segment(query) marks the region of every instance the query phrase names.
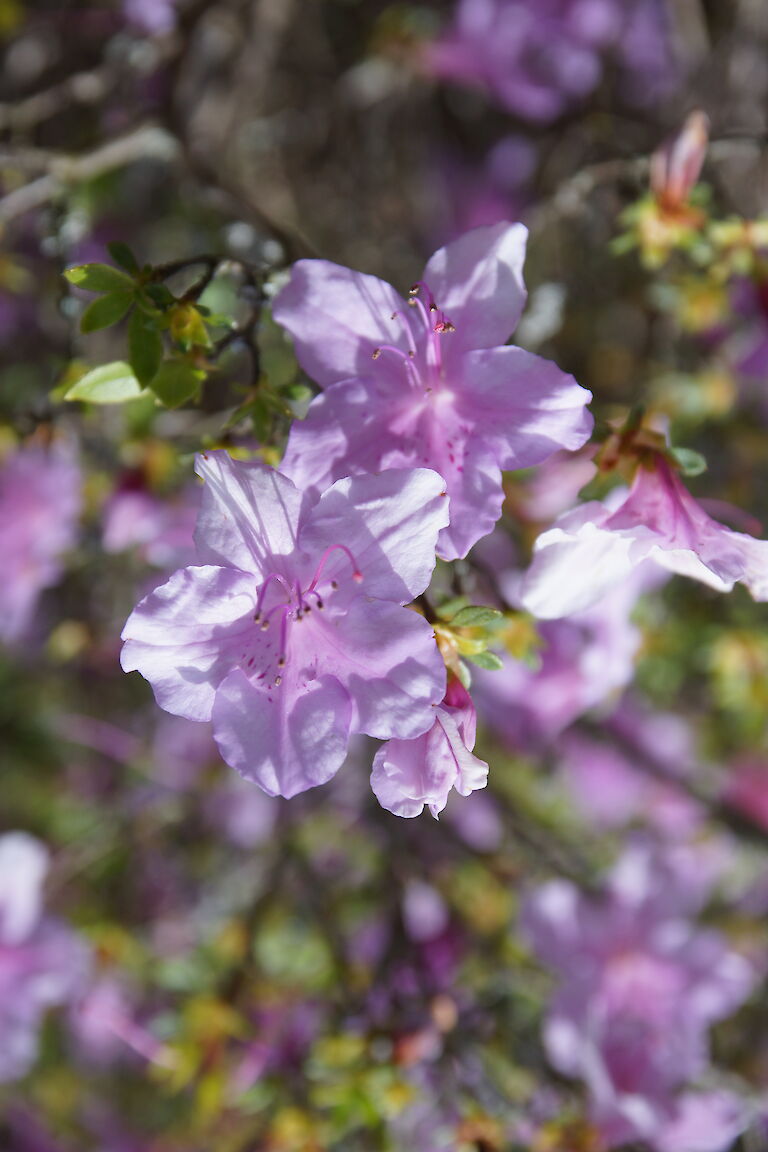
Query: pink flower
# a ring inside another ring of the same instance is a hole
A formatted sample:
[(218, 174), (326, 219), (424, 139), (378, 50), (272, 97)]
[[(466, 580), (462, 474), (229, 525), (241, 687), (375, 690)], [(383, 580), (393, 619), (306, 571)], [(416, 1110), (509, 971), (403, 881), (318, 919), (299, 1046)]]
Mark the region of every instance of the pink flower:
[[(674, 782), (677, 777), (683, 783), (696, 764), (690, 731), (681, 718), (672, 714), (649, 713), (624, 703), (607, 724), (609, 738), (605, 742), (576, 732), (566, 734), (560, 744), (560, 770), (575, 805), (589, 822), (600, 828), (620, 827), (639, 817), (671, 840), (694, 831), (702, 820), (702, 810)], [(638, 760), (645, 753), (654, 758), (669, 775), (669, 784), (643, 770), (630, 751), (610, 742), (610, 731), (630, 734), (638, 749)]]
[[(621, 585), (609, 590), (599, 604), (559, 619), (547, 620), (538, 628), (541, 644), (533, 666), (503, 655), (503, 668), (488, 673), (479, 668), (473, 679), (474, 691), (481, 717), (516, 750), (550, 742), (585, 712), (614, 700), (631, 681), (641, 637), (630, 617), (641, 595), (661, 582), (665, 575), (648, 564), (639, 566)], [(520, 573), (512, 570), (497, 579), (511, 605), (519, 602)]]
[(526, 610), (544, 619), (569, 615), (598, 603), (608, 590), (624, 581), (632, 570), (647, 559), (669, 571), (694, 578), (719, 591), (730, 591), (736, 582), (744, 583), (758, 602), (768, 599), (768, 543), (729, 529), (710, 517), (689, 493), (665, 457), (658, 452), (651, 467), (639, 466), (630, 492), (615, 490), (605, 502), (591, 501), (563, 515), (536, 542), (533, 560), (524, 581), (521, 600)]
[(0, 550), (4, 563), (3, 579), (0, 583), (0, 639), (10, 643), (19, 640), (30, 625), (40, 593), (57, 582), (62, 572), (62, 556), (76, 542), (77, 522), (81, 505), (81, 476), (72, 452), (67, 447), (57, 446), (47, 451), (38, 445), (17, 449), (0, 467)]
[(502, 507), (501, 471), (537, 465), (560, 448), (578, 449), (590, 435), (593, 421), (585, 406), (592, 396), (550, 362), (504, 343), (520, 318), (525, 299), (522, 277), (526, 229), (504, 223), (471, 231), (432, 256), (407, 305), (389, 283), (324, 261), (298, 261), (290, 281), (274, 301), (274, 318), (292, 334), (300, 364), (325, 391), (311, 403), (306, 421), (294, 423), (282, 468), (298, 485), (320, 489), (344, 475), (424, 465), (443, 475), (450, 498), (450, 524), (440, 535), (438, 553), (448, 560), (460, 557), (495, 525)]
[(186, 491), (176, 498), (163, 500), (145, 488), (126, 485), (116, 489), (104, 508), (103, 545), (105, 552), (114, 553), (137, 547), (147, 563), (160, 568), (171, 569), (194, 559), (193, 532), (199, 506), (199, 490), (195, 488)]
[(384, 744), (375, 755), (370, 784), (381, 805), (398, 816), (409, 817), (419, 816), (426, 803), (435, 819), (445, 806), (452, 788), (464, 797), (487, 784), (488, 764), (472, 755), (476, 731), (476, 713), (469, 694), (457, 679), (451, 678), (444, 701), (437, 710), (433, 727), (426, 733), (412, 740), (393, 739)]
[(660, 0), (458, 0), (453, 27), (424, 51), (424, 65), (436, 75), (483, 88), (502, 106), (514, 114), (535, 122), (549, 122), (596, 89), (604, 73), (604, 57), (611, 50), (629, 96), (643, 102), (669, 88), (672, 71), (667, 24)]
[(351, 733), (410, 739), (428, 731), (445, 690), (445, 671), (430, 626), (421, 616), (402, 607), (425, 589), (433, 570), (436, 535), (448, 519), (443, 480), (430, 470), (396, 471), (338, 481), (317, 500), (298, 490), (288, 478), (263, 465), (239, 463), (220, 450), (198, 456), (196, 469), (206, 482), (195, 539), (201, 566), (181, 569), (139, 604), (124, 627), (123, 670), (139, 670), (152, 684), (158, 704), (169, 712), (197, 721), (213, 720), (214, 737), (224, 760), (271, 795), (291, 796), (328, 780), (342, 765)]
[(47, 1009), (72, 999), (85, 981), (88, 969), (88, 950), (73, 932), (57, 921), (44, 917), (42, 911), (42, 888), (48, 866), (47, 851), (37, 840), (23, 832), (11, 832), (0, 837), (0, 1038), (0, 1082), (14, 1080), (25, 1075), (34, 1062), (40, 1025)]
[(609, 1146), (639, 1140), (664, 1152), (718, 1152), (745, 1126), (745, 1110), (730, 1094), (702, 1095), (685, 1092), (686, 1083), (699, 1077), (707, 1068), (706, 1032), (712, 1024), (733, 1012), (751, 992), (756, 977), (749, 965), (716, 931), (698, 928), (689, 920), (707, 894), (707, 861), (691, 850), (657, 856), (636, 847), (627, 852), (615, 868), (602, 901), (585, 896), (564, 880), (544, 884), (529, 901), (523, 915), (524, 929), (540, 959), (559, 974), (561, 980), (545, 1026), (545, 1044), (550, 1061), (562, 1073), (586, 1081), (593, 1120)]

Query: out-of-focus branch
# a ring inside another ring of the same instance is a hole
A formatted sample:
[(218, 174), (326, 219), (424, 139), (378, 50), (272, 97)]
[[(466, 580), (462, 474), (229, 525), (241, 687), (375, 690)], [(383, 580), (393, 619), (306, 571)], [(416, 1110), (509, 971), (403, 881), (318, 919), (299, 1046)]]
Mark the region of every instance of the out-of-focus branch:
[(0, 130), (12, 133), (26, 133), (72, 106), (93, 107), (102, 104), (127, 76), (141, 77), (154, 73), (183, 49), (181, 38), (173, 36), (132, 44), (122, 60), (110, 59), (91, 69), (75, 73), (48, 88), (18, 100), (0, 104)]
[[(84, 154), (74, 156), (52, 153), (47, 156), (44, 174), (10, 192), (0, 200), (0, 226), (65, 194), (73, 185), (94, 179), (106, 173), (143, 160), (155, 160), (168, 163), (179, 155), (178, 143), (171, 135), (156, 125), (144, 125), (125, 135)], [(6, 161), (10, 166), (13, 154), (12, 150), (5, 153)], [(37, 161), (42, 165), (44, 157), (36, 152)]]
[[(578, 216), (583, 210), (590, 197), (601, 187), (620, 184), (632, 185), (639, 188), (648, 182), (650, 165), (649, 156), (615, 158), (585, 167), (564, 181), (549, 198), (543, 201), (529, 216), (529, 225), (532, 233), (540, 232), (561, 220)], [(711, 141), (708, 150), (708, 158), (715, 163), (726, 161), (741, 149), (765, 146), (766, 135), (750, 133), (731, 132), (725, 137)]]

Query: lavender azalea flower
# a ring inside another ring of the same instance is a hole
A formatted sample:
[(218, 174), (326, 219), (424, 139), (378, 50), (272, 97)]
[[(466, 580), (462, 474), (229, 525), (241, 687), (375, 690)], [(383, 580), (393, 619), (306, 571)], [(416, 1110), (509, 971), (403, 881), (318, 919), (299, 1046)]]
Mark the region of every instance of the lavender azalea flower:
[(81, 476), (72, 452), (68, 447), (59, 445), (47, 451), (41, 446), (31, 445), (13, 452), (0, 467), (0, 552), (4, 561), (3, 579), (0, 583), (0, 639), (8, 643), (18, 641), (29, 628), (40, 593), (58, 580), (62, 570), (61, 556), (74, 545), (81, 502)]
[(465, 797), (476, 789), (486, 787), (489, 765), (472, 754), (476, 731), (476, 713), (469, 694), (457, 679), (451, 677), (444, 701), (437, 710), (432, 728), (426, 733), (412, 740), (393, 739), (383, 745), (374, 758), (371, 786), (382, 806), (398, 816), (409, 817), (419, 816), (426, 803), (435, 819), (444, 808), (452, 788)]
[(14, 1080), (25, 1075), (34, 1062), (42, 1017), (48, 1008), (71, 1000), (83, 985), (88, 969), (88, 950), (71, 930), (54, 920), (43, 916), (42, 888), (48, 866), (47, 851), (37, 840), (23, 832), (11, 832), (0, 837), (0, 1038), (0, 1082)]
[(720, 1152), (745, 1125), (745, 1110), (731, 1094), (686, 1092), (685, 1085), (701, 1075), (707, 1065), (706, 1032), (714, 1022), (732, 1013), (750, 993), (756, 978), (748, 963), (715, 931), (697, 928), (690, 920), (707, 894), (707, 865), (693, 849), (657, 856), (637, 846), (627, 852), (616, 867), (601, 903), (587, 897), (563, 880), (544, 884), (528, 902), (523, 915), (524, 929), (540, 959), (559, 974), (561, 981), (544, 1028), (548, 1058), (560, 1072), (586, 1080), (593, 1119), (608, 1146), (639, 1140), (662, 1152)]
[(518, 116), (537, 122), (549, 122), (595, 90), (602, 79), (605, 57), (612, 52), (620, 64), (621, 79), (629, 96), (644, 103), (670, 86), (672, 65), (667, 25), (662, 0), (459, 0), (453, 27), (424, 50), (424, 65), (436, 75), (485, 89), (499, 104)]
[(533, 560), (523, 584), (521, 601), (527, 610), (544, 619), (569, 615), (597, 603), (609, 589), (621, 583), (635, 567), (647, 559), (667, 570), (698, 580), (719, 591), (730, 591), (736, 582), (744, 583), (758, 602), (768, 599), (768, 542), (734, 531), (712, 519), (690, 495), (666, 458), (658, 453), (651, 467), (639, 466), (630, 492), (615, 490), (605, 502), (591, 501), (563, 515), (536, 542)]
[(338, 481), (318, 499), (300, 491), (289, 479), (264, 465), (240, 463), (220, 451), (199, 455), (195, 469), (206, 480), (195, 538), (200, 566), (181, 569), (137, 606), (124, 628), (123, 670), (138, 670), (151, 682), (160, 707), (191, 720), (213, 720), (214, 737), (224, 760), (271, 795), (291, 796), (328, 780), (342, 765), (351, 733), (411, 739), (429, 730), (445, 691), (445, 672), (430, 625), (419, 615), (402, 607), (425, 589), (433, 570), (436, 535), (447, 521), (448, 504), (442, 479), (431, 470), (394, 471)]
[[(474, 693), (481, 716), (515, 750), (531, 748), (551, 742), (580, 715), (617, 698), (631, 680), (642, 635), (630, 619), (640, 597), (663, 581), (666, 575), (648, 563), (639, 566), (622, 584), (607, 591), (599, 604), (562, 618), (547, 620), (538, 628), (541, 642), (534, 667), (503, 654), (503, 668), (490, 672), (478, 669), (473, 678)], [(496, 578), (509, 604), (519, 604), (520, 573), (514, 569)]]
[(320, 489), (345, 475), (421, 465), (436, 469), (444, 478), (450, 499), (450, 523), (439, 536), (438, 553), (447, 560), (461, 557), (496, 524), (503, 503), (501, 471), (538, 465), (559, 448), (578, 449), (590, 435), (593, 420), (585, 407), (592, 395), (550, 362), (515, 347), (503, 345), (519, 320), (526, 297), (522, 279), (526, 228), (504, 223), (471, 231), (432, 256), (407, 305), (389, 283), (321, 260), (303, 260), (294, 265), (291, 280), (274, 301), (274, 317), (293, 336), (300, 365), (325, 391), (311, 403), (306, 421), (294, 423), (281, 469), (300, 486)]

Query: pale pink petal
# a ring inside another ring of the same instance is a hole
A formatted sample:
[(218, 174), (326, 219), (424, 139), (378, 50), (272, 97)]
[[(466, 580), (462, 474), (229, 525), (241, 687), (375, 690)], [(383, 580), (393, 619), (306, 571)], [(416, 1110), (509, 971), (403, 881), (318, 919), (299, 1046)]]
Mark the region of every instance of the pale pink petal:
[(302, 367), (313, 380), (324, 387), (369, 372), (373, 351), (383, 342), (390, 340), (393, 329), (392, 314), (404, 308), (404, 301), (390, 285), (380, 279), (322, 260), (299, 260), (293, 267), (290, 281), (275, 298), (272, 317), (293, 336), (297, 358)]
[(444, 809), (452, 787), (463, 796), (487, 784), (488, 765), (472, 754), (467, 748), (455, 718), (441, 707), (429, 732), (414, 740), (390, 740), (379, 749), (374, 760), (370, 786), (383, 807), (401, 817), (416, 817), (427, 804), (435, 817)]
[(42, 906), (43, 883), (48, 869), (48, 852), (38, 840), (24, 832), (10, 832), (0, 837), (0, 949), (4, 945), (12, 946), (21, 943), (35, 927), (40, 917)]
[(593, 428), (593, 419), (586, 406), (592, 398), (591, 393), (577, 384), (573, 377), (563, 372), (553, 363), (513, 346), (470, 352), (465, 361), (466, 382), (461, 394), (461, 409), (475, 421), (476, 431), (494, 451), (496, 462), (505, 470), (525, 468), (540, 464), (561, 449), (577, 450), (588, 440)]
[(504, 344), (517, 326), (526, 300), (523, 278), (527, 230), (522, 224), (501, 223), (474, 229), (435, 253), (426, 266), (423, 279), (440, 307), (457, 329), (448, 338), (463, 350), (485, 348)]
[(123, 671), (138, 670), (152, 685), (158, 704), (168, 711), (191, 720), (210, 720), (216, 688), (231, 669), (250, 657), (254, 634), (259, 635), (253, 620), (258, 585), (253, 576), (234, 569), (207, 566), (181, 569), (139, 603), (127, 621), (122, 636), (125, 642), (121, 657)]
[[(373, 475), (359, 475), (339, 480), (325, 492), (313, 510), (299, 537), (300, 547), (314, 555), (341, 543), (350, 550), (362, 577), (359, 587), (364, 595), (403, 604), (421, 594), (429, 583), (435, 563), (435, 548), (439, 532), (448, 522), (449, 503), (443, 478), (430, 468), (392, 469)], [(325, 569), (330, 576), (339, 571), (349, 572), (350, 558), (338, 548)]]
[(338, 771), (346, 756), (352, 708), (347, 692), (332, 676), (321, 676), (300, 688), (288, 669), (286, 679), (279, 689), (268, 690), (257, 687), (237, 668), (224, 681), (217, 692), (213, 712), (214, 736), (223, 759), (246, 778), (255, 782), (268, 794), (289, 797), (326, 782)]
[(397, 737), (408, 739), (421, 735), (434, 724), (435, 708), (445, 694), (445, 667), (435, 642), (433, 628), (417, 613), (386, 602), (369, 601), (361, 596), (334, 619), (330, 613), (314, 613), (313, 627), (317, 629), (317, 673), (334, 675), (344, 685), (355, 705), (350, 729), (382, 739)]
[(223, 565), (261, 574), (275, 570), (275, 562), (295, 552), (297, 528), (305, 499), (291, 481), (264, 464), (234, 461), (225, 450), (218, 450), (197, 454), (195, 469), (205, 482), (200, 513), (195, 534), (195, 541), (201, 563)]
[(673, 1117), (666, 1122), (653, 1143), (659, 1152), (727, 1152), (749, 1123), (749, 1110), (744, 1100), (728, 1092), (712, 1092), (708, 1093), (687, 1093), (678, 1098)]

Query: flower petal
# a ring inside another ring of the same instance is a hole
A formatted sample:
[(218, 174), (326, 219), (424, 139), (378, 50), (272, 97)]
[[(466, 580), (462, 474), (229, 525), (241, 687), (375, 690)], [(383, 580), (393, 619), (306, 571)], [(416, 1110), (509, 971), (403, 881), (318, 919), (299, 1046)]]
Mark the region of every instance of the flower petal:
[[(389, 466), (388, 458), (395, 454), (402, 454), (407, 446), (405, 438), (394, 431), (392, 417), (398, 398), (405, 399), (401, 381), (379, 374), (339, 382), (330, 386), (311, 402), (305, 420), (293, 422), (280, 471), (300, 488), (322, 493), (337, 480), (352, 474), (379, 471)], [(423, 462), (415, 459), (414, 466)]]
[(435, 253), (426, 266), (424, 280), (438, 304), (457, 329), (448, 339), (462, 350), (485, 348), (505, 344), (520, 319), (526, 298), (522, 272), (528, 231), (523, 225), (502, 222), (491, 226), (474, 229)]
[(382, 343), (392, 340), (393, 327), (392, 314), (404, 308), (404, 301), (390, 285), (375, 277), (323, 260), (299, 260), (293, 267), (290, 281), (275, 298), (272, 317), (293, 336), (298, 361), (312, 379), (323, 387), (368, 372), (373, 351)]
[(464, 797), (476, 789), (486, 787), (489, 766), (467, 750), (456, 720), (441, 707), (429, 732), (413, 740), (389, 739), (375, 755), (370, 785), (381, 805), (396, 815), (409, 818), (419, 815), (426, 803), (435, 817), (444, 809), (452, 787)]
[(460, 402), (462, 411), (475, 422), (477, 436), (493, 447), (496, 461), (502, 469), (528, 468), (542, 463), (560, 449), (576, 450), (586, 442), (592, 431), (594, 421), (586, 406), (592, 398), (591, 393), (577, 384), (573, 377), (563, 372), (552, 362), (512, 346), (474, 351), (466, 356)]
[(269, 691), (259, 688), (239, 669), (234, 669), (217, 690), (213, 713), (214, 737), (224, 760), (246, 778), (254, 782), (270, 795), (289, 797), (326, 782), (338, 771), (346, 756), (352, 707), (348, 694), (333, 676), (323, 676), (300, 688), (294, 677), (288, 676), (280, 688)]
[(625, 580), (635, 566), (648, 555), (654, 544), (653, 538), (640, 541), (628, 535), (606, 531), (602, 524), (606, 515), (605, 505), (593, 500), (576, 510), (578, 516), (569, 513), (537, 539), (532, 562), (524, 578), (521, 595), (521, 605), (528, 611), (542, 619), (560, 618), (587, 609), (598, 601), (609, 589)]
[(138, 670), (151, 684), (158, 704), (171, 713), (198, 721), (210, 720), (216, 688), (245, 653), (254, 630), (253, 615), (257, 588), (253, 576), (233, 569), (206, 566), (181, 569), (141, 601), (127, 621), (122, 636), (125, 643), (120, 658), (124, 672)]
[(385, 739), (396, 737), (411, 739), (427, 731), (435, 721), (434, 707), (444, 698), (446, 680), (445, 669), (430, 624), (416, 613), (393, 604), (370, 601), (362, 594), (337, 616), (315, 612), (313, 626), (317, 631), (313, 643), (317, 658), (317, 673), (334, 675), (346, 688), (355, 706), (350, 730)]
[(38, 840), (24, 832), (10, 832), (0, 837), (0, 945), (18, 945), (29, 935), (39, 920), (42, 908), (43, 883), (48, 869), (48, 851)]
[[(313, 554), (340, 543), (351, 551), (363, 578), (361, 589), (365, 595), (402, 604), (411, 601), (427, 587), (435, 565), (435, 547), (439, 531), (448, 523), (449, 504), (443, 478), (430, 469), (390, 469), (375, 475), (359, 475), (339, 480), (325, 492), (311, 512), (300, 536), (301, 548)], [(340, 550), (325, 568), (328, 573), (349, 571), (349, 559)]]
[(296, 536), (304, 498), (291, 481), (267, 465), (233, 460), (226, 451), (219, 450), (197, 454), (195, 470), (205, 480), (195, 538), (199, 558), (202, 563), (223, 565), (261, 574), (274, 570), (276, 558), (292, 555), (296, 547)]

